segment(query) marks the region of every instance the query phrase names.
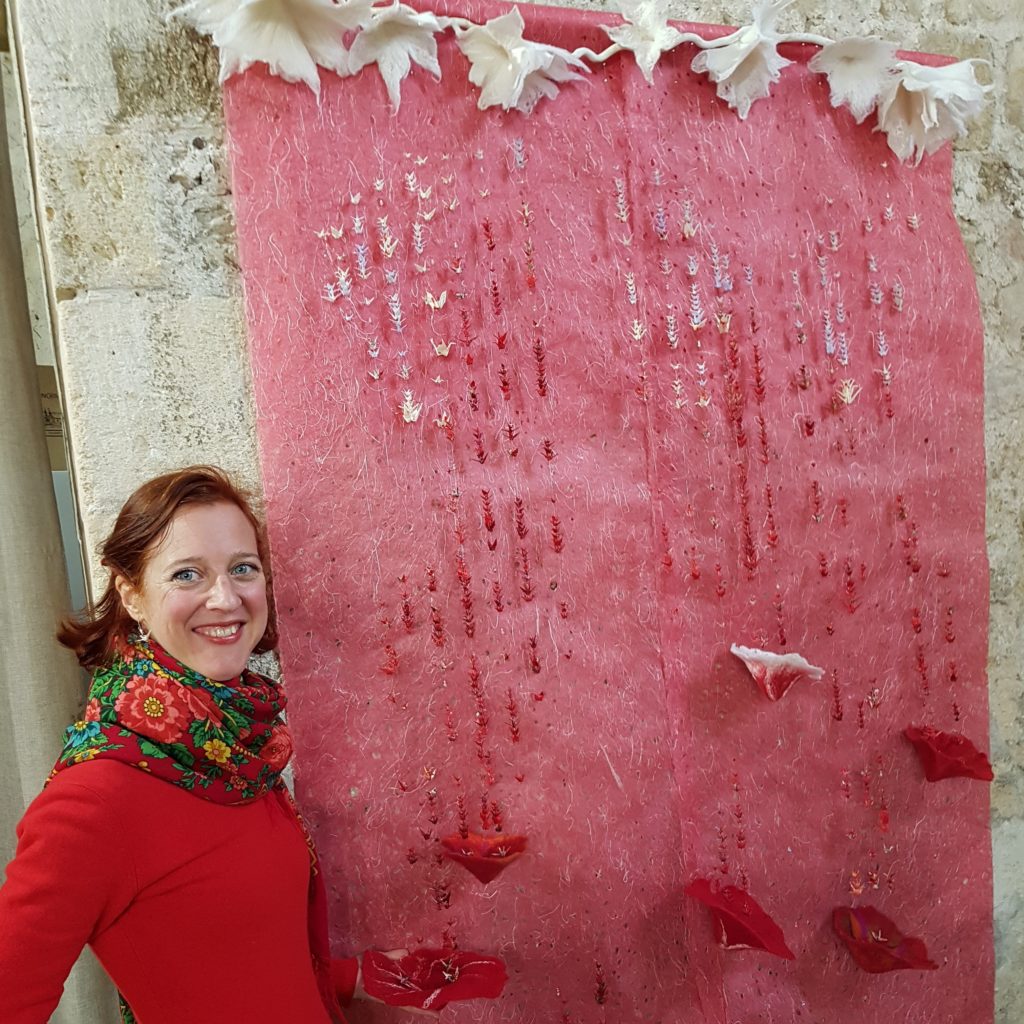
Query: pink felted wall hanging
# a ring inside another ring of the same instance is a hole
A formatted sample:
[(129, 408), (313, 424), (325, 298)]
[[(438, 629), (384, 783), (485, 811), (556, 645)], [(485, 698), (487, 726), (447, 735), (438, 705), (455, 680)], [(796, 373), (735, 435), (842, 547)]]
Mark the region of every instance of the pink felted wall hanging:
[[(295, 785), (326, 864), (336, 951), (457, 944), (502, 957), (511, 977), (502, 998), (445, 1010), (456, 1021), (587, 1024), (882, 1021), (991, 1022), (993, 979), (988, 785), (972, 777), (929, 782), (904, 729), (930, 727), (987, 747), (982, 334), (973, 280), (952, 213), (948, 148), (914, 167), (899, 164), (881, 137), (829, 107), (827, 82), (806, 72), (808, 48), (743, 122), (690, 70), (686, 46), (662, 58), (650, 88), (629, 58), (611, 61), (526, 116), (479, 109), (451, 37), (439, 39), (442, 82), (414, 69), (393, 116), (378, 75), (322, 76), (322, 99), (251, 68), (225, 90), (284, 666), (298, 753)], [(528, 38), (602, 49), (599, 16), (524, 7)], [(870, 974), (849, 951), (888, 940), (862, 923), (885, 919), (929, 968)], [(731, 645), (803, 657), (813, 671), (736, 656)], [(361, 1010), (352, 1019), (398, 1021), (401, 1010)], [(468, 3), (457, 11), (482, 21), (500, 8)], [(748, 897), (784, 938), (744, 910)]]

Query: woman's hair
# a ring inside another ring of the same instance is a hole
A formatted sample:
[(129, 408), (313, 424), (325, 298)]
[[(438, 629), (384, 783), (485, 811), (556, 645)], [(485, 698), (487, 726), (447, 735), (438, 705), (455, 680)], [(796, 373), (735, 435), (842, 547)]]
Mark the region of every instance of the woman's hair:
[(272, 591), (268, 546), (265, 529), (253, 510), (249, 494), (238, 488), (224, 471), (214, 466), (198, 465), (157, 477), (141, 485), (125, 502), (110, 534), (100, 548), (101, 563), (110, 573), (103, 596), (81, 615), (69, 617), (62, 621), (56, 637), (59, 642), (74, 651), (81, 666), (89, 668), (102, 667), (109, 664), (118, 638), (125, 639), (137, 626), (124, 607), (116, 588), (116, 577), (123, 577), (134, 587), (139, 588), (149, 556), (161, 540), (178, 510), (185, 506), (228, 502), (237, 506), (251, 523), (256, 533), (258, 553), (268, 580), (268, 619), (266, 631), (254, 650), (257, 654), (274, 649), (278, 641)]

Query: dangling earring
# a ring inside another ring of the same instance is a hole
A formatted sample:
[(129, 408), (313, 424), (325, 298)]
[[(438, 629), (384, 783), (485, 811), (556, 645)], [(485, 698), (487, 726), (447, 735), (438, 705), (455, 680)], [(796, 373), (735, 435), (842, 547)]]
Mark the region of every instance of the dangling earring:
[(137, 621), (138, 633), (138, 639), (142, 642), (147, 644), (150, 640), (150, 633), (142, 620), (141, 619)]

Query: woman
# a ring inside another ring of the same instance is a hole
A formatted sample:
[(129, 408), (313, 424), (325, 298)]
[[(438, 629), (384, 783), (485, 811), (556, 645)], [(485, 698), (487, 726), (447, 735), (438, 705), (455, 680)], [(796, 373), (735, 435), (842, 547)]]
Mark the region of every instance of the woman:
[(329, 961), (324, 890), (311, 840), (279, 777), (291, 754), (291, 739), (281, 717), (286, 701), (276, 682), (245, 669), (251, 654), (271, 650), (276, 638), (265, 535), (246, 498), (219, 469), (197, 466), (151, 480), (130, 496), (101, 552), (110, 577), (102, 598), (86, 618), (66, 621), (57, 636), (94, 674), (83, 719), (73, 725), (51, 777), (18, 826), (18, 849), (0, 893), (0, 1020), (5, 1024), (42, 1024), (50, 1018), (70, 968), (87, 942), (120, 990), (123, 1019), (149, 1024), (324, 1024), (339, 1019), (358, 982), (357, 960)]

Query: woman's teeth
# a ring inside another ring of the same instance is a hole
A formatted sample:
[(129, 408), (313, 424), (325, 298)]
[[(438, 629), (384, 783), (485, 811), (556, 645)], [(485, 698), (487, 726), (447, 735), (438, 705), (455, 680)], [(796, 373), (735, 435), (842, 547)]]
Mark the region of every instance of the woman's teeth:
[(215, 638), (227, 638), (236, 634), (241, 627), (238, 623), (231, 626), (219, 627), (211, 627), (201, 628), (197, 631), (204, 635)]

